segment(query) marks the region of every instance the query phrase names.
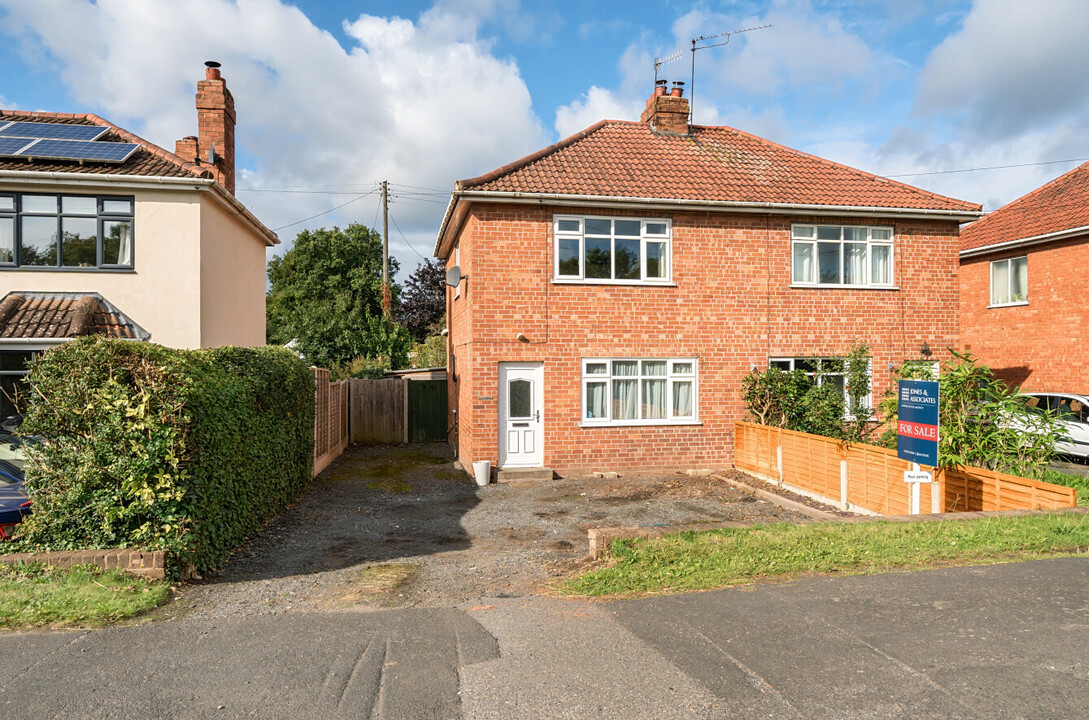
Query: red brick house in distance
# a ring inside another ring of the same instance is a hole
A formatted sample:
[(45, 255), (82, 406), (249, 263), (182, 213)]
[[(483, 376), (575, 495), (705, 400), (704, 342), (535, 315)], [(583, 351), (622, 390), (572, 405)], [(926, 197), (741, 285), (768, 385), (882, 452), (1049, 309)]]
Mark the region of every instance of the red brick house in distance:
[[(890, 366), (918, 357), (924, 342), (941, 358), (945, 348), (959, 346), (957, 262), (960, 223), (980, 217), (980, 206), (940, 196), (809, 155), (728, 127), (690, 126), (688, 100), (659, 86), (638, 122), (602, 121), (558, 143), (480, 177), (457, 183), (436, 243), (435, 255), (461, 270), (462, 280), (448, 292), (451, 439), (463, 464), (486, 459), (501, 468), (542, 468), (563, 473), (595, 470), (721, 468), (732, 464), (734, 422), (743, 418), (742, 378), (756, 367), (807, 368), (809, 359), (843, 355), (857, 339), (873, 346), (873, 389), (879, 393), (890, 383)], [(842, 376), (823, 380), (842, 385)]]
[(976, 355), (1001, 378), (1030, 392), (1089, 392), (1089, 307), (1084, 298), (1089, 262), (1089, 163), (1082, 165), (964, 228), (961, 239), (961, 285), (962, 341), (964, 349)]

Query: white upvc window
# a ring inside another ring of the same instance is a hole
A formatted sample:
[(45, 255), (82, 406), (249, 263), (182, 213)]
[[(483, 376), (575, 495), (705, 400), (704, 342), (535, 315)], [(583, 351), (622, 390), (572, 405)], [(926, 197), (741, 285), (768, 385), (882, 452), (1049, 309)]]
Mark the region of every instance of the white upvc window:
[(693, 358), (674, 359), (656, 358), (651, 359), (631, 358), (594, 358), (582, 360), (582, 424), (587, 425), (638, 425), (693, 424), (698, 422), (698, 403), (697, 360)]
[(670, 219), (590, 216), (556, 215), (554, 219), (554, 280), (561, 282), (579, 282), (605, 284), (666, 284), (671, 282), (671, 224)]
[[(779, 369), (785, 372), (800, 370), (815, 381), (818, 386), (832, 385), (843, 397), (845, 416), (849, 418), (853, 417), (849, 403), (849, 397), (847, 393), (847, 361), (843, 358), (797, 357), (793, 358), (772, 358), (769, 362), (769, 367)], [(864, 407), (872, 408), (872, 359), (867, 370), (867, 376), (869, 380), (870, 390), (862, 401)]]
[(822, 225), (792, 225), (792, 284), (822, 287), (894, 288), (894, 258), (893, 229), (889, 227)]
[(1027, 255), (990, 262), (990, 306), (1022, 305), (1028, 303), (1028, 290)]

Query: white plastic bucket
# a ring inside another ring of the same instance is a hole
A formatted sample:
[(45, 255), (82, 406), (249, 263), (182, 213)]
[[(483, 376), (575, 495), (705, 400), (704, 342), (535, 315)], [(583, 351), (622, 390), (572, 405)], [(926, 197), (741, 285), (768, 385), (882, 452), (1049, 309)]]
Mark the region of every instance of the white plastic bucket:
[(473, 467), (476, 484), (481, 487), (489, 485), (490, 480), (490, 460), (473, 461)]

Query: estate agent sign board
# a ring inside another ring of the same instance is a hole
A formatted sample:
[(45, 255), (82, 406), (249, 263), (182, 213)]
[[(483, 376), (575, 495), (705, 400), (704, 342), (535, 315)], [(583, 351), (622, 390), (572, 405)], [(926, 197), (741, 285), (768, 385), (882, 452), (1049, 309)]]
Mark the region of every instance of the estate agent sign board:
[(919, 464), (934, 467), (938, 465), (939, 384), (935, 381), (901, 380), (899, 386), (897, 454), (899, 458)]

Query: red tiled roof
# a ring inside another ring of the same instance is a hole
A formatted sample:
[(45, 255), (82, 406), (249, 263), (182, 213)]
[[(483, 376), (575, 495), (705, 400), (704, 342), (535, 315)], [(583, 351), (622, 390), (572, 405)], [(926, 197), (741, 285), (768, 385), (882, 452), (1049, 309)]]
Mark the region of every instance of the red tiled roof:
[(942, 196), (810, 155), (732, 128), (693, 126), (689, 135), (657, 133), (644, 123), (604, 120), (560, 142), (485, 175), (457, 183), (457, 188), (467, 190), (680, 200), (863, 207), (978, 212), (980, 205)]
[(55, 339), (97, 334), (115, 338), (146, 340), (150, 335), (107, 300), (97, 293), (9, 292), (0, 302), (0, 338), (41, 339)]
[(126, 142), (139, 144), (138, 148), (124, 163), (109, 163), (90, 161), (73, 161), (47, 160), (11, 157), (0, 157), (0, 169), (39, 172), (51, 172), (162, 177), (192, 177), (209, 178), (213, 176), (208, 169), (187, 161), (93, 114), (81, 114), (0, 110), (0, 125), (9, 121), (16, 121), (78, 125), (95, 125), (109, 128), (108, 132), (94, 142)]
[(960, 235), (962, 251), (980, 248), (995, 244), (1055, 233), (1065, 230), (1089, 226), (1089, 162), (1057, 178), (963, 228)]

